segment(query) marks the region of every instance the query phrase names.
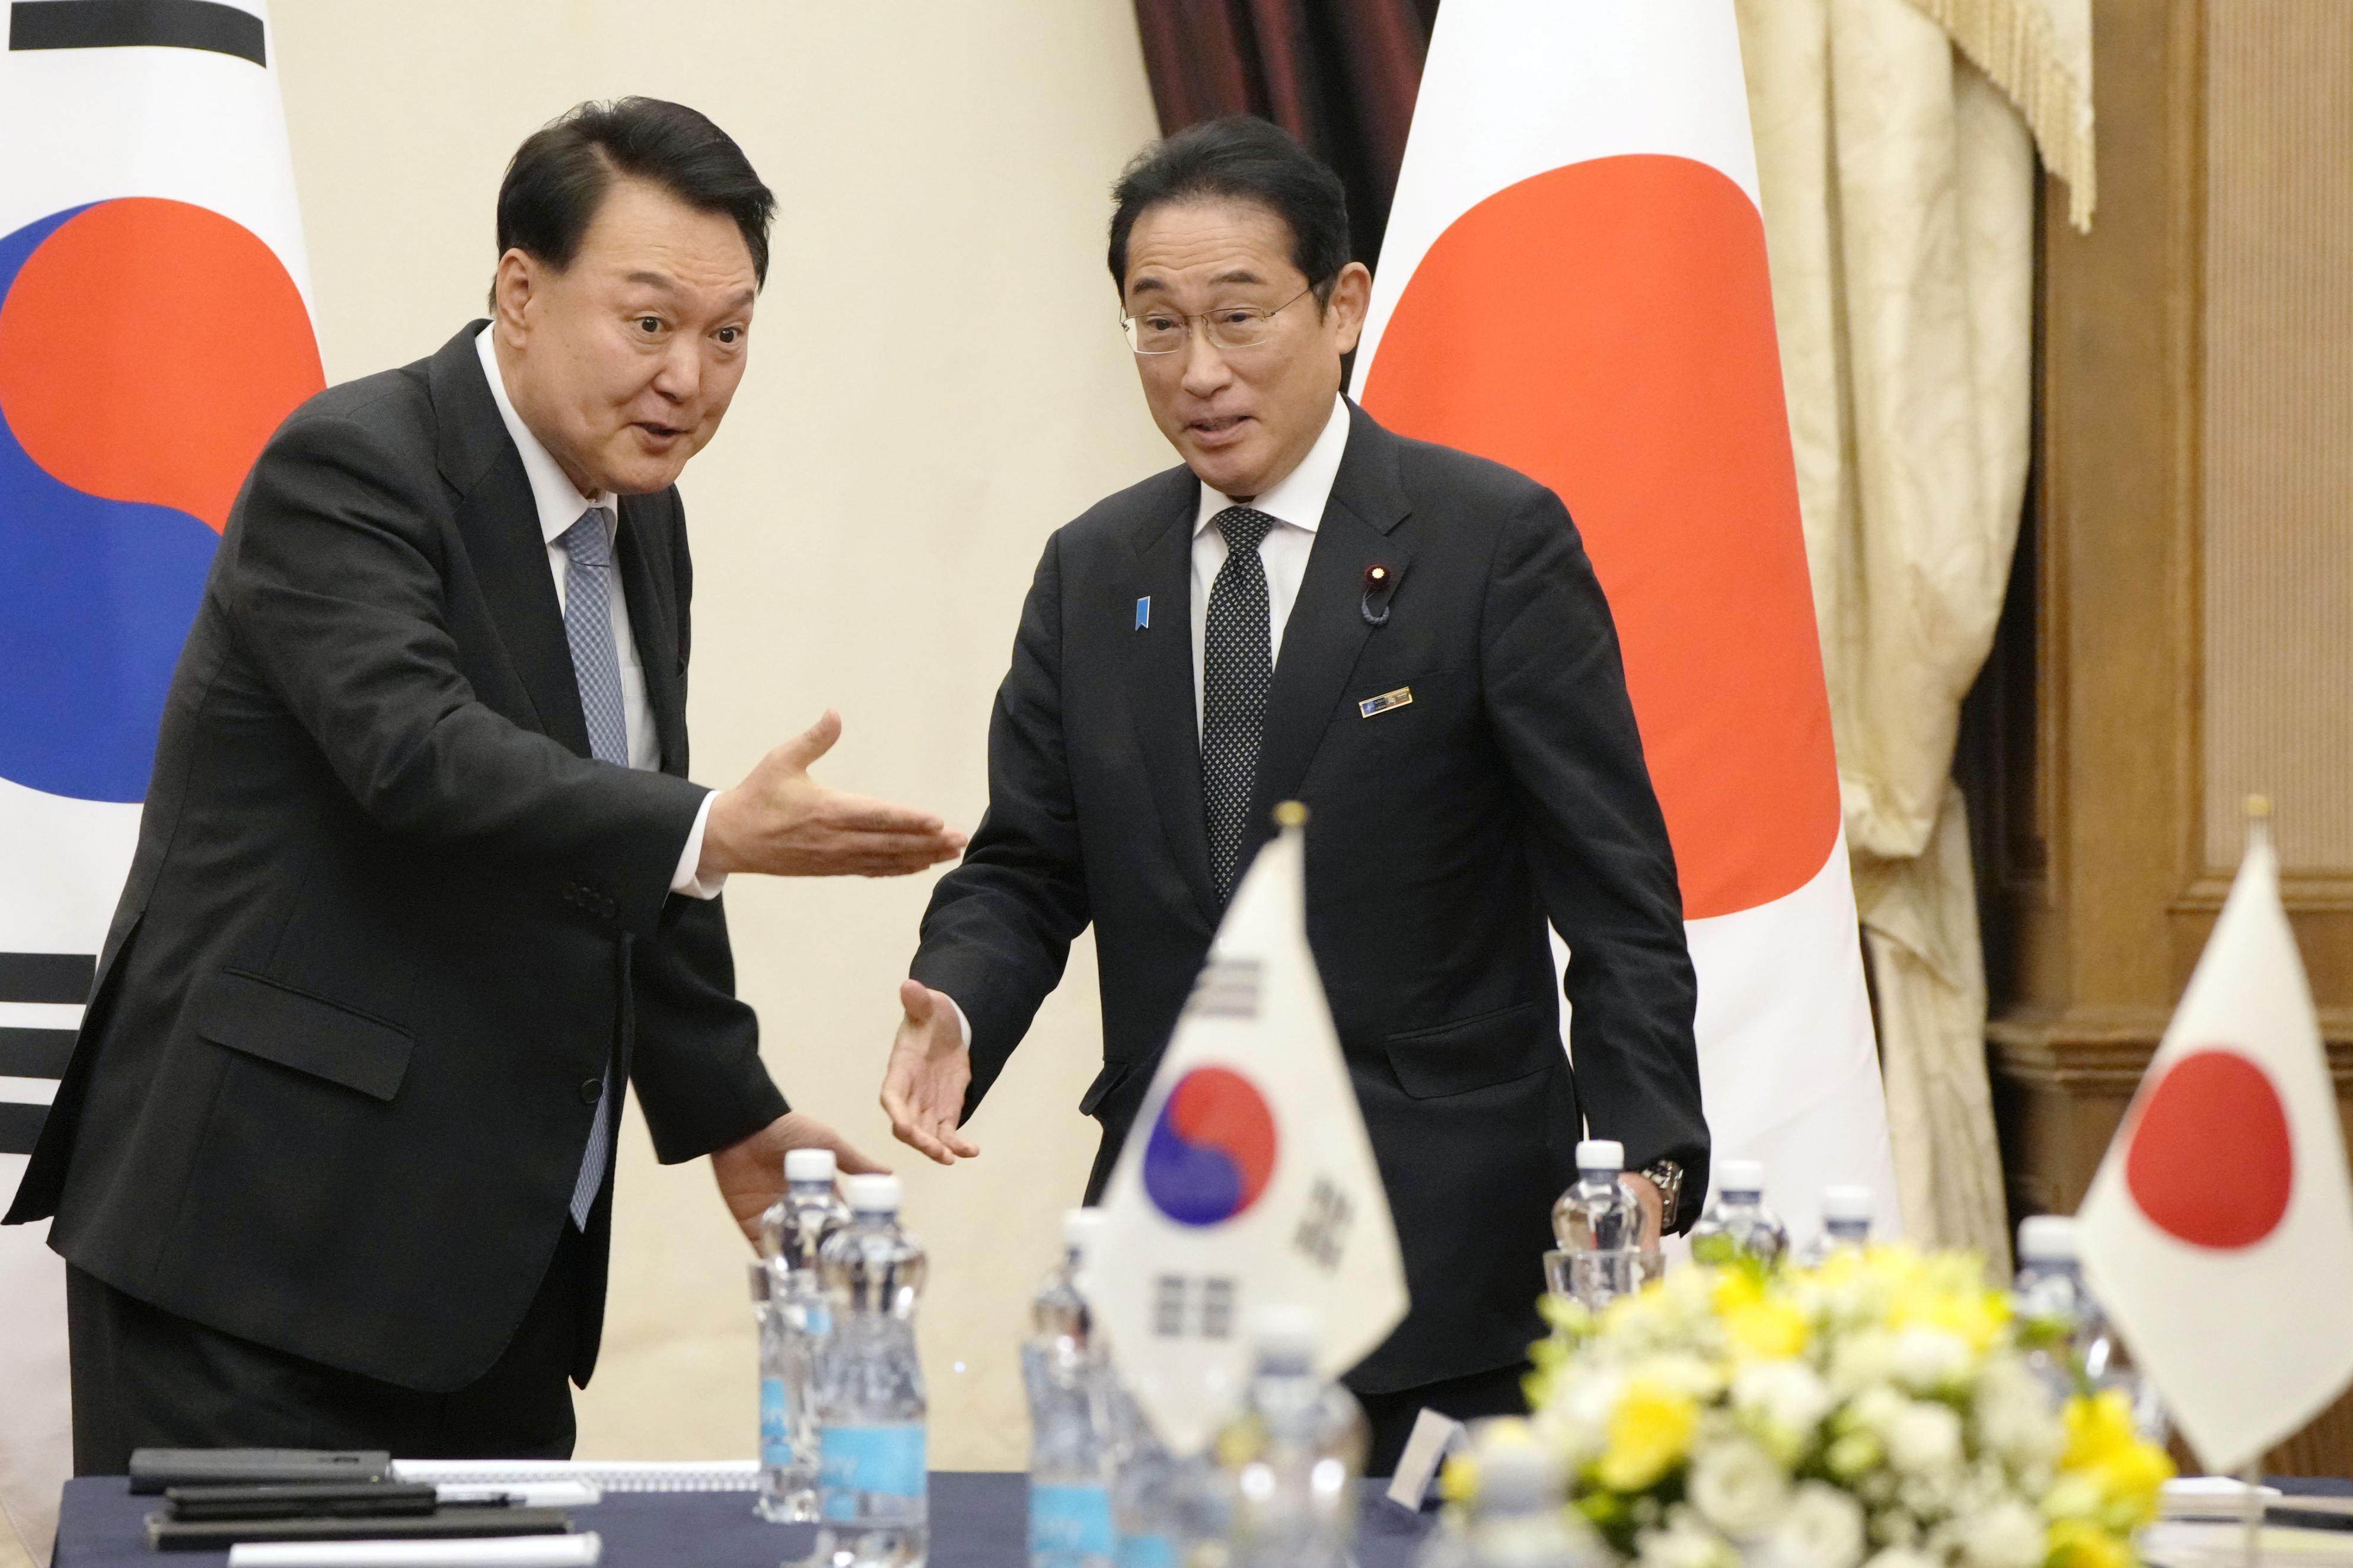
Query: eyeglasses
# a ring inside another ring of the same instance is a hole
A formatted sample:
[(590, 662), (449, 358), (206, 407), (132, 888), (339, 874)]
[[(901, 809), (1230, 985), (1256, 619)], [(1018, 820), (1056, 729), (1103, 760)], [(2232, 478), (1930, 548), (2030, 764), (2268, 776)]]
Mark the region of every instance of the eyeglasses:
[(1200, 321), (1208, 342), (1222, 350), (1246, 349), (1262, 343), (1271, 332), (1273, 317), (1314, 290), (1314, 284), (1277, 307), (1228, 306), (1192, 315), (1152, 309), (1138, 317), (1122, 313), (1121, 321), (1132, 349), (1137, 355), (1159, 355), (1180, 352), (1187, 343), (1191, 321)]

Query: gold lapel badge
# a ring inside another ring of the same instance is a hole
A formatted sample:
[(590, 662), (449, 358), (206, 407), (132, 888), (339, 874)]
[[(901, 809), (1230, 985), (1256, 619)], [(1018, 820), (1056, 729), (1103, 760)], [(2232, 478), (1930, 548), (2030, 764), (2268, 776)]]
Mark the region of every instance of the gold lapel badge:
[(1378, 714), (1411, 704), (1414, 699), (1409, 685), (1362, 700), (1358, 705), (1361, 717), (1368, 719)]

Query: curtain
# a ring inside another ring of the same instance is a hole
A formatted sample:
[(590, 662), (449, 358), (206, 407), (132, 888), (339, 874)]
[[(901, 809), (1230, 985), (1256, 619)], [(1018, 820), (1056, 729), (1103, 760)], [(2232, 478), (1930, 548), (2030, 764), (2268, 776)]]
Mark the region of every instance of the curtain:
[(1356, 257), (1370, 264), (1377, 254), (1400, 164), (1430, 26), (1440, 0), (1134, 0), (1145, 63), (1162, 130), (1166, 134), (1204, 120), (1237, 113), (1254, 113), (1281, 125), (1338, 171), (1347, 195)]
[(2006, 1271), (2008, 1227), (1985, 1057), (1986, 990), (1964, 804), (1951, 778), (1960, 706), (1987, 654), (2000, 614), (2022, 507), (2030, 433), (2036, 149), (2071, 181), (2072, 217), (2087, 225), (2092, 208), (2088, 12), (2084, 0), (1738, 0), (1798, 475), (1833, 710), (1847, 829), (1879, 1027), (1901, 1201), (1908, 1233), (1930, 1244), (1973, 1247)]

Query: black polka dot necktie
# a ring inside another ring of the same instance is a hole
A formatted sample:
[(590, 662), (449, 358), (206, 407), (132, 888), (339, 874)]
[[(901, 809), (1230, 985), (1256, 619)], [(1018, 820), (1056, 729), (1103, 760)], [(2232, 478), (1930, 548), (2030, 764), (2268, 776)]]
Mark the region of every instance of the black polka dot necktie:
[(1230, 898), (1254, 784), (1271, 677), (1269, 587), (1259, 547), (1277, 520), (1246, 507), (1233, 506), (1212, 520), (1227, 540), (1228, 556), (1212, 586), (1207, 607), (1203, 668), (1202, 760), (1206, 821), (1211, 873), (1220, 907)]

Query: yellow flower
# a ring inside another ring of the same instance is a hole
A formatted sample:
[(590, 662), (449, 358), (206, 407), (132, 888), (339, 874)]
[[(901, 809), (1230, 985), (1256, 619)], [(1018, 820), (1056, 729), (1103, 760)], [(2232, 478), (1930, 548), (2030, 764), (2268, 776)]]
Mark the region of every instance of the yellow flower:
[(1697, 1424), (1698, 1409), (1693, 1398), (1644, 1378), (1629, 1383), (1609, 1420), (1607, 1446), (1596, 1468), (1596, 1477), (1604, 1486), (1620, 1492), (1640, 1491), (1652, 1485), (1684, 1457)]
[(1477, 1459), (1470, 1453), (1453, 1455), (1445, 1463), (1439, 1479), (1440, 1495), (1448, 1503), (1465, 1504), (1477, 1496), (1480, 1487), (1480, 1473)]
[(2047, 1536), (2048, 1551), (2045, 1568), (2135, 1568), (2132, 1552), (2125, 1542), (2093, 1524), (2078, 1520), (2063, 1520), (2051, 1524)]
[(1784, 1360), (1795, 1358), (1804, 1351), (1808, 1336), (1808, 1323), (1802, 1312), (1786, 1301), (1767, 1300), (1725, 1310), (1722, 1317), (1726, 1333), (1737, 1350), (1757, 1360)]
[(2131, 1531), (2151, 1521), (2157, 1515), (2160, 1488), (2174, 1472), (2170, 1459), (2159, 1449), (2138, 1437), (2128, 1402), (2122, 1391), (2113, 1389), (2070, 1400), (2063, 1410), (2068, 1443), (2059, 1464), (2063, 1478), (2080, 1478), (2096, 1487), (2101, 1496), (2100, 1516), (2111, 1527)]

